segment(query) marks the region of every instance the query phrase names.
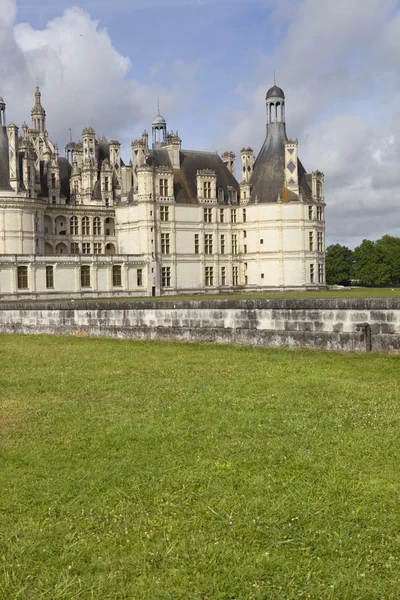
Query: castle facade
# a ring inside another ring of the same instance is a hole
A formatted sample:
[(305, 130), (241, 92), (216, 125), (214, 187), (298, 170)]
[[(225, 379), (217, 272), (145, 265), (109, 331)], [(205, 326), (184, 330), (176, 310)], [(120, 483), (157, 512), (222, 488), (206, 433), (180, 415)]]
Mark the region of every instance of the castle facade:
[(235, 155), (232, 151), (221, 154), (183, 149), (178, 132), (167, 132), (166, 120), (158, 113), (153, 122), (151, 144), (146, 132), (132, 143), (132, 152), (128, 165), (122, 160), (119, 142), (97, 137), (93, 128), (84, 128), (81, 141), (67, 143), (64, 157), (60, 157), (57, 146), (49, 139), (40, 91), (36, 88), (31, 127), (24, 123), (20, 132), (16, 125), (6, 123), (6, 105), (0, 96), (0, 299), (69, 297), (154, 296), (188, 293), (309, 289), (319, 289), (325, 286), (324, 215), (323, 174), (317, 170), (308, 175), (298, 157), (298, 142), (287, 138), (285, 120), (285, 95), (275, 84), (266, 95), (267, 121), (266, 139), (256, 159), (250, 147), (240, 151), (240, 183), (236, 178)]

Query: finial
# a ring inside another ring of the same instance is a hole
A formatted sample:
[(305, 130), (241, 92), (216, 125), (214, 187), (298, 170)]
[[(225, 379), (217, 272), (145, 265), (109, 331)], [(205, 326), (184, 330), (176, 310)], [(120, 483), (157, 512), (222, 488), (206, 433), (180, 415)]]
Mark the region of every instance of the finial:
[(160, 109), (159, 102), (159, 98), (157, 99), (158, 109), (158, 115), (160, 115)]
[(73, 129), (69, 128), (70, 136), (70, 142), (72, 142), (72, 130)]
[(274, 72), (274, 85), (276, 85), (276, 78), (275, 69)]

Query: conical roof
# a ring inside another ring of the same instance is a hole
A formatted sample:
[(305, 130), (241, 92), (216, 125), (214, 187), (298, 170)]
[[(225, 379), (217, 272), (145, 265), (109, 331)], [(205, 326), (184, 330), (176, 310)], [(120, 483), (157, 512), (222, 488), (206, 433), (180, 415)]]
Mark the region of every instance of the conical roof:
[(285, 150), (284, 143), (287, 139), (285, 123), (279, 122), (268, 124), (267, 136), (254, 164), (253, 172), (251, 180), (252, 187), (251, 196), (251, 202), (277, 202), (284, 183), (284, 156)]

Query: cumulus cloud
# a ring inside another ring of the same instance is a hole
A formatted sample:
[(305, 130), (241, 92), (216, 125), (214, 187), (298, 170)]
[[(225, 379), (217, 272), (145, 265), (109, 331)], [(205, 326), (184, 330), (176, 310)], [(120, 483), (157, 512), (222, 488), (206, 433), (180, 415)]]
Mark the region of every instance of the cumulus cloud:
[(400, 47), (400, 14), (396, 0), (335, 0), (305, 0), (294, 4), (288, 0), (278, 9), (281, 20), (283, 7), (287, 20), (286, 29), (273, 53), (259, 60), (251, 77), (238, 86), (236, 92), (244, 105), (241, 111), (226, 111), (224, 128), (231, 133), (227, 137), (220, 130), (218, 145), (237, 147), (250, 144), (258, 151), (265, 135), (265, 92), (271, 84), (273, 69), (277, 70), (277, 84), (283, 87), (286, 95), (286, 114), (288, 136), (299, 138), (299, 153), (308, 171), (319, 169), (325, 172), (325, 185), (328, 242), (342, 241), (355, 245), (365, 237), (376, 238), (388, 232), (400, 236), (400, 211), (398, 205), (400, 185), (400, 172), (396, 164), (400, 149), (399, 105), (400, 99), (400, 76), (397, 64)]
[(25, 120), (30, 121), (30, 110), (33, 104), (33, 92), (38, 81), (42, 94), (42, 101), (47, 113), (47, 125), (51, 138), (63, 145), (68, 139), (70, 127), (73, 131), (74, 138), (78, 139), (84, 126), (91, 126), (100, 134), (119, 139), (125, 146), (127, 153), (130, 141), (150, 122), (156, 111), (158, 95), (162, 97), (165, 109), (172, 112), (184, 106), (195, 92), (197, 65), (178, 60), (167, 66), (171, 75), (167, 83), (145, 84), (134, 79), (134, 66), (129, 58), (123, 56), (115, 49), (107, 31), (83, 9), (75, 7), (67, 9), (62, 15), (49, 21), (44, 29), (35, 29), (28, 23), (14, 25), (16, 14), (16, 0), (0, 0), (0, 12), (3, 16), (0, 26), (0, 56), (8, 58), (0, 61), (1, 94), (8, 104), (8, 118), (20, 125)]

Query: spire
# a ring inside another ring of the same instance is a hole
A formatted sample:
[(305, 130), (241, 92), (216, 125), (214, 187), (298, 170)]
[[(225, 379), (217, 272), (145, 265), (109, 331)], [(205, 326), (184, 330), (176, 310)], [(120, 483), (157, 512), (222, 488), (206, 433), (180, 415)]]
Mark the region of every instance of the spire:
[(0, 96), (0, 190), (11, 190), (9, 172), (9, 148), (8, 139), (5, 120), (5, 112), (6, 104)]
[(31, 112), (32, 120), (32, 128), (44, 134), (45, 128), (46, 122), (45, 124), (46, 113), (41, 103), (41, 93), (39, 87), (40, 86), (36, 86), (35, 94), (35, 103), (33, 108)]

